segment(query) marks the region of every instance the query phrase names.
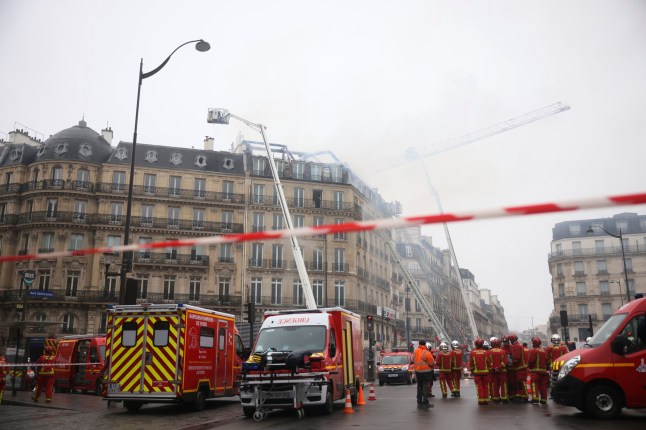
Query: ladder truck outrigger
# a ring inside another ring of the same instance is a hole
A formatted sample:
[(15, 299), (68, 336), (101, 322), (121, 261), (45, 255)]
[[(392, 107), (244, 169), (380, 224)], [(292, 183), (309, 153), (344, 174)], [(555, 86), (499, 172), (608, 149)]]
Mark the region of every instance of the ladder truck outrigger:
[[(317, 309), (316, 303), (297, 239), (292, 236), (290, 240), (301, 283), (307, 309), (272, 311), (266, 312), (249, 360), (242, 365), (240, 388), (240, 398), (245, 416), (260, 421), (267, 417), (267, 411), (274, 409), (296, 409), (298, 419), (304, 418), (305, 408), (316, 407), (329, 414), (334, 411), (334, 402), (344, 398), (349, 391), (353, 403), (356, 403), (363, 376), (363, 353), (360, 315), (339, 307)], [(224, 109), (209, 109), (207, 122), (219, 124), (228, 124), (231, 117), (260, 132), (262, 136), (274, 182), (276, 192), (287, 228), (293, 230), (293, 225), (272, 152), (265, 133), (265, 126), (251, 122), (236, 116)]]

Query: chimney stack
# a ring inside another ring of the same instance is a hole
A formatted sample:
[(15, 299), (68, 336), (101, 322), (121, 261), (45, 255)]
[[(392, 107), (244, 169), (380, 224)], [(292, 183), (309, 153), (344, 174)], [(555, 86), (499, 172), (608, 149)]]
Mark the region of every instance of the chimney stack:
[(212, 137), (206, 136), (204, 140), (204, 150), (211, 151), (213, 151), (214, 142), (214, 138)]
[(101, 133), (104, 139), (111, 145), (113, 138), (113, 132), (110, 126), (109, 128), (103, 129), (102, 128)]

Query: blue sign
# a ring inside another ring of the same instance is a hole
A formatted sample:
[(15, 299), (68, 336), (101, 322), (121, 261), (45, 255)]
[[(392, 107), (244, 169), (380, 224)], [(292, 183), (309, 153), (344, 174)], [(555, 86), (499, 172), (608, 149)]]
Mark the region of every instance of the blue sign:
[(29, 296), (33, 297), (50, 298), (55, 296), (54, 292), (46, 290), (29, 290)]

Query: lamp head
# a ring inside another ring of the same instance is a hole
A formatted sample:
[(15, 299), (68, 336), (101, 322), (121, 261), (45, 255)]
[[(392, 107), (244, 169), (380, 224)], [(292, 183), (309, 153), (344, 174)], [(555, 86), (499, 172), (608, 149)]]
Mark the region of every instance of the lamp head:
[(205, 52), (210, 50), (210, 44), (202, 39), (201, 39), (196, 43), (195, 47), (197, 51), (201, 52)]

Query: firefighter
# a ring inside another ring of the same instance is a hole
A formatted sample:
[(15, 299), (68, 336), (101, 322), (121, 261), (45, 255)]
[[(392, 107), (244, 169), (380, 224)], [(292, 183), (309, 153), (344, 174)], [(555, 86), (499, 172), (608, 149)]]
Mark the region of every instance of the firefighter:
[(51, 403), (54, 381), (54, 368), (55, 356), (53, 353), (53, 348), (48, 344), (44, 349), (44, 354), (40, 356), (36, 363), (40, 366), (38, 371), (36, 392), (32, 397), (33, 402), (37, 402), (39, 397), (44, 388), (46, 397), (46, 403)]
[(451, 349), (451, 354), (453, 357), (452, 371), (454, 392), (452, 392), (452, 397), (460, 397), (460, 382), (462, 377), (463, 365), (463, 351), (460, 349), (458, 341), (454, 340), (451, 343), (452, 351)]
[(548, 363), (550, 367), (549, 374), (549, 381), (551, 381), (551, 371), (552, 367), (557, 361), (560, 356), (565, 354), (569, 351), (567, 347), (561, 341), (561, 337), (557, 334), (553, 334), (550, 339), (551, 344), (547, 346), (546, 350), (548, 357)]
[(539, 404), (537, 403), (547, 404), (548, 367), (549, 367), (547, 351), (541, 347), (541, 339), (535, 335), (532, 339), (532, 348), (529, 352), (529, 356), (528, 365), (531, 378), (532, 403)]
[(514, 376), (513, 378), (514, 382), (514, 394), (510, 394), (511, 400), (523, 403), (528, 401), (527, 386), (526, 387), (527, 369), (526, 353), (522, 344), (518, 342), (517, 335), (514, 333), (510, 333), (509, 338), (511, 344), (512, 358), (512, 369)]
[(429, 401), (429, 381), (432, 377), (433, 367), (435, 361), (431, 352), (427, 349), (425, 340), (420, 340), (418, 346), (415, 350), (414, 355), (414, 366), (417, 382), (417, 402), (418, 408), (427, 409), (434, 406)]
[(478, 405), (488, 405), (490, 400), (489, 389), (489, 377), (491, 366), (491, 358), (489, 352), (483, 349), (484, 341), (478, 337), (474, 342), (475, 349), (470, 352), (469, 365), (474, 378), (474, 384), (476, 385), (478, 396)]
[(448, 396), (447, 386), (453, 395), (456, 391), (454, 387), (452, 373), (454, 356), (449, 351), (449, 347), (447, 343), (443, 342), (440, 345), (440, 350), (436, 359), (436, 363), (439, 368), (439, 375), (441, 392), (444, 399)]
[(6, 360), (4, 356), (0, 356), (0, 404), (2, 401), (3, 394), (6, 384), (6, 378), (9, 373), (8, 367), (6, 367)]
[(490, 377), (491, 381), (492, 394), (492, 398), (495, 403), (509, 403), (507, 381), (507, 354), (501, 347), (501, 340), (493, 336), (490, 341), (492, 348), (490, 351), (492, 366)]

